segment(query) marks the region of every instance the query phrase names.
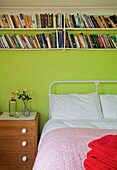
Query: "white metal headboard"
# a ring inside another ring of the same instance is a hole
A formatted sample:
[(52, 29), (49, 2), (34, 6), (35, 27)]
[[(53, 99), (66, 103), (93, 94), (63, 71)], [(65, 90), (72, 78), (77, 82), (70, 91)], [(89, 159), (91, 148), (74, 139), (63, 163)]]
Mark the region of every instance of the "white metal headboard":
[[(95, 87), (97, 94), (98, 92), (98, 88), (99, 90), (98, 86), (99, 88), (100, 83), (117, 83), (117, 80), (56, 80), (58, 81), (53, 81), (49, 86), (49, 92), (47, 93), (52, 94), (52, 89), (53, 85), (58, 84), (68, 83), (66, 84), (73, 83), (71, 84), (76, 83), (93, 83), (94, 84), (96, 88)], [(51, 117), (50, 114), (51, 116), (50, 111), (50, 102), (49, 104), (49, 115), (50, 119)]]
[(49, 86), (49, 92), (47, 93), (51, 94), (52, 93), (52, 89), (53, 85), (63, 83), (94, 83), (96, 87), (96, 92), (98, 92), (98, 88), (100, 83), (117, 83), (117, 80), (56, 80), (58, 81), (53, 81)]

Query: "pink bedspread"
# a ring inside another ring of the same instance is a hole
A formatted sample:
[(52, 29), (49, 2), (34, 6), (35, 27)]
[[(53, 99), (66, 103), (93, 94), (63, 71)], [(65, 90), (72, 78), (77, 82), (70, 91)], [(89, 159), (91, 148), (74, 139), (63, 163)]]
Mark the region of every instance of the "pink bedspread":
[(83, 163), (86, 157), (87, 153), (90, 149), (88, 147), (88, 143), (93, 140), (104, 135), (109, 134), (117, 134), (117, 130), (109, 129), (111, 130), (102, 129), (82, 128), (61, 128), (59, 129), (53, 130), (44, 136), (46, 137), (44, 137), (37, 155), (34, 165), (33, 170), (84, 170), (84, 168)]

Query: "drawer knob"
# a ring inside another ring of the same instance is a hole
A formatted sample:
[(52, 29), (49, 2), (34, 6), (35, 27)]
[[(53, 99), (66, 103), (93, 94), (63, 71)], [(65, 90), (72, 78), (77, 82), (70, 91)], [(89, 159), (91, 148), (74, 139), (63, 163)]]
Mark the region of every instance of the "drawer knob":
[(22, 131), (23, 135), (24, 134), (27, 132), (26, 128), (23, 128)]
[(25, 142), (24, 140), (22, 143), (22, 146), (26, 146), (27, 144), (26, 140)]
[(23, 162), (26, 162), (27, 160), (27, 156), (23, 156), (22, 159)]

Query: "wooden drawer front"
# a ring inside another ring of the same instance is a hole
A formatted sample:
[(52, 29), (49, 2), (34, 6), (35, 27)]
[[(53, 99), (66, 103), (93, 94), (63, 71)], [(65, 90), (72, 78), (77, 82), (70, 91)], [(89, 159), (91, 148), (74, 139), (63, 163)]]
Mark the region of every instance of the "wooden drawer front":
[(5, 153), (7, 152), (1, 153), (0, 151), (0, 166), (6, 166), (4, 165), (9, 166), (15, 165), (19, 166), (17, 165), (21, 166), (28, 165), (33, 165), (36, 153), (34, 152), (24, 152), (20, 153), (19, 151), (19, 153), (11, 152), (7, 153), (9, 152)]
[(24, 166), (26, 165), (20, 166), (15, 165), (13, 166), (1, 166), (0, 164), (0, 170), (32, 170), (33, 166), (34, 165), (28, 165)]
[(36, 127), (35, 129), (35, 125), (31, 126), (30, 124), (28, 125), (22, 125), (18, 124), (17, 126), (11, 125), (13, 126), (6, 125), (8, 126), (3, 126), (1, 127), (0, 125), (0, 136), (8, 136), (23, 135), (35, 135), (36, 132), (35, 131)]
[(17, 151), (15, 152), (22, 151), (32, 151), (36, 150), (37, 146), (37, 142), (35, 138), (36, 137), (30, 136), (32, 137), (24, 137), (20, 136), (22, 137), (18, 136), (20, 137), (10, 137), (12, 138), (4, 137), (0, 137), (0, 152), (5, 151)]

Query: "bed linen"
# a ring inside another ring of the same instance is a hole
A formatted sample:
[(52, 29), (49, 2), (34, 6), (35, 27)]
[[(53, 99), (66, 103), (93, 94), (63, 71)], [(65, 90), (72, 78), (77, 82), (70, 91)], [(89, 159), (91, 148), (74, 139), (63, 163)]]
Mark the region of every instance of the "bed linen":
[(117, 120), (102, 119), (100, 120), (56, 120), (50, 119), (45, 125), (42, 133), (38, 149), (38, 151), (35, 162), (33, 168), (33, 170), (84, 170), (84, 161), (86, 158), (87, 152), (91, 149), (89, 148), (88, 147), (88, 143), (95, 139), (108, 134), (117, 134)]

